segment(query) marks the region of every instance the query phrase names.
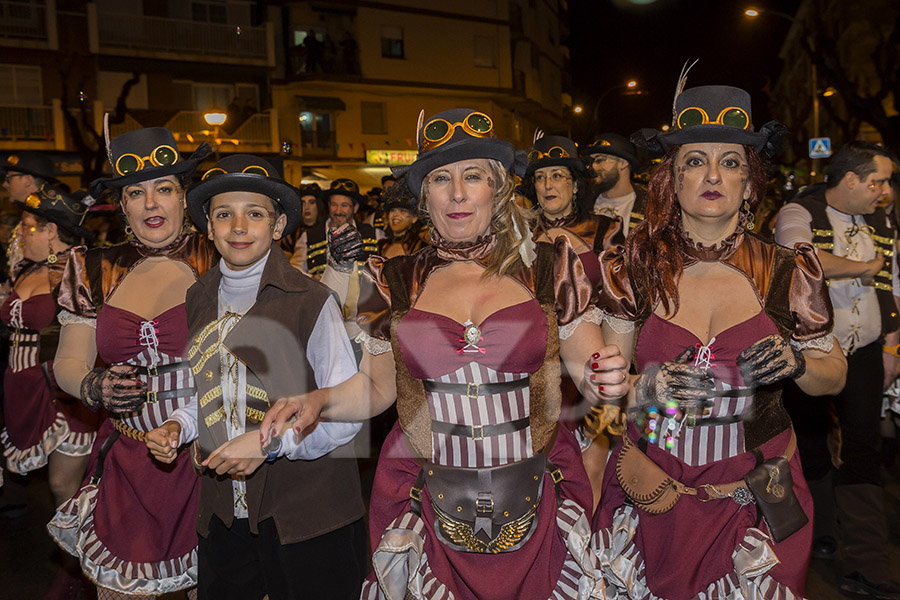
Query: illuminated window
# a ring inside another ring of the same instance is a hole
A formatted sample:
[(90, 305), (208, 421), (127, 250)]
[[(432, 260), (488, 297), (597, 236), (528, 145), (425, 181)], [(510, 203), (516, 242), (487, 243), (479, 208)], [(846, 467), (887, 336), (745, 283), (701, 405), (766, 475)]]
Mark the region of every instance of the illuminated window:
[(381, 43), (382, 57), (391, 58), (404, 58), (404, 50), (403, 29), (398, 27), (390, 27), (382, 26)]

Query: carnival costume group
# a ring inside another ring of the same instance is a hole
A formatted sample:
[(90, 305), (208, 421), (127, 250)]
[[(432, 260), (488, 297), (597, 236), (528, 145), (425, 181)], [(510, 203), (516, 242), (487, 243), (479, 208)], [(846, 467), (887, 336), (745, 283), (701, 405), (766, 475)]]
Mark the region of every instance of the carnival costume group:
[[(368, 510), (371, 574), (351, 591), (365, 599), (572, 599), (803, 598), (812, 532), (812, 500), (802, 472), (791, 422), (779, 399), (784, 381), (801, 377), (806, 363), (832, 351), (832, 311), (818, 257), (809, 245), (787, 250), (746, 231), (744, 217), (720, 244), (704, 247), (683, 230), (676, 205), (674, 248), (682, 272), (696, 265), (723, 265), (744, 278), (762, 310), (705, 341), (658, 310), (662, 299), (642, 281), (633, 259), (649, 254), (660, 187), (628, 210), (630, 223), (617, 214), (596, 215), (577, 147), (564, 136), (537, 136), (521, 172), (535, 217), (515, 206), (513, 145), (497, 138), (488, 114), (455, 108), (419, 121), (417, 159), (402, 175), (410, 209), (428, 207), (438, 175), (452, 181), (458, 169), (490, 175), (492, 215), (478, 234), (456, 240), (433, 214), (430, 244), (406, 256), (365, 258), (374, 251), (375, 235), (363, 227), (352, 254), (330, 251), (332, 234), (323, 222), (305, 231), (310, 276), (348, 261), (359, 301), (350, 314), (325, 286), (292, 268), (275, 242), (299, 227), (300, 198), (267, 161), (246, 154), (223, 159), (192, 188), (187, 180), (209, 151), (182, 158), (169, 131), (157, 127), (121, 135), (108, 146), (114, 175), (95, 184), (121, 195), (125, 187), (173, 177), (186, 185), (189, 217), (162, 247), (134, 235), (126, 244), (102, 249), (75, 248), (50, 265), (21, 264), (18, 276), (47, 265), (55, 295), (7, 299), (0, 316), (15, 331), (6, 382), (8, 414), (2, 438), (9, 469), (20, 473), (42, 466), (51, 451), (91, 454), (81, 490), (58, 508), (48, 532), (99, 587), (119, 595), (153, 596), (196, 588), (205, 547), (213, 556), (224, 532), (246, 522), (245, 539), (268, 534), (275, 546), (294, 547), (339, 531), (353, 537), (364, 513), (356, 464), (328, 455), (351, 440), (360, 424), (328, 422), (329, 408), (351, 403), (336, 391), (375, 364), (393, 364), (397, 421), (381, 449)], [(784, 129), (773, 123), (754, 130), (747, 93), (721, 85), (684, 90), (676, 99), (677, 120), (671, 132), (643, 131), (642, 144), (673, 155), (684, 144), (729, 144), (766, 158), (777, 146)], [(211, 197), (236, 191), (266, 196), (287, 224), (272, 240), (272, 252), (243, 271), (220, 259), (206, 233)], [(317, 393), (323, 419), (298, 447), (261, 448), (269, 460), (247, 477), (217, 475), (204, 467), (216, 449), (249, 432), (266, 437), (270, 407), (300, 407)], [(465, 263), (488, 271), (481, 284), (501, 296), (505, 281), (525, 296), (475, 322), (416, 307), (433, 280)], [(79, 374), (81, 400), (103, 418), (96, 435), (53, 385), (54, 321), (94, 343), (100, 362)], [(135, 294), (162, 283), (146, 273), (168, 261), (188, 270), (197, 283), (157, 315), (133, 313)], [(333, 349), (316, 336), (355, 312), (362, 370), (330, 371), (327, 362), (353, 358), (345, 339)], [(698, 406), (664, 394), (665, 374), (688, 364), (706, 395)], [(148, 434), (178, 422), (177, 457), (167, 465), (148, 454)], [(600, 346), (585, 349), (583, 340), (602, 340), (601, 335), (633, 336), (634, 356), (608, 357)], [(584, 465), (603, 439), (613, 440), (601, 482), (591, 480)], [(540, 185), (571, 185), (570, 201), (558, 214)], [(348, 558), (336, 553), (319, 576), (354, 577)], [(634, 406), (625, 395), (631, 387), (653, 390)], [(111, 304), (120, 285), (135, 276), (130, 292)], [(200, 570), (200, 598), (213, 595)], [(331, 191), (359, 195), (354, 183)], [(691, 109), (719, 119), (691, 120)], [(598, 139), (596, 149), (628, 143)], [(497, 268), (498, 252), (512, 261)]]

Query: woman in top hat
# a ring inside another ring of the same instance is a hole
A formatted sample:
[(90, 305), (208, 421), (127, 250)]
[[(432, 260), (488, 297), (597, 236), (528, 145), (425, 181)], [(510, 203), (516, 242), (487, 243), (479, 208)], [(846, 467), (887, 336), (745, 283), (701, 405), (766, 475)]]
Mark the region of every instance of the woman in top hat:
[(383, 192), (383, 209), (386, 238), (379, 241), (378, 254), (385, 258), (392, 258), (396, 256), (413, 254), (428, 244), (427, 229), (420, 223), (415, 197), (409, 189), (406, 176), (403, 176)]
[(790, 249), (770, 244), (745, 230), (748, 216), (765, 191), (764, 159), (778, 147), (784, 128), (774, 121), (754, 132), (748, 93), (731, 86), (702, 86), (677, 95), (671, 132), (643, 131), (650, 151), (664, 150), (666, 156), (652, 174), (646, 219), (633, 230), (625, 247), (611, 248), (601, 256), (604, 280), (599, 305), (607, 314), (603, 333), (629, 357), (633, 347), (639, 375), (634, 382), (633, 417), (607, 468), (600, 505), (594, 517), (594, 545), (608, 584), (607, 597), (678, 598), (797, 598), (803, 595), (812, 534), (812, 501), (801, 470), (791, 423), (780, 401), (781, 387), (790, 379), (810, 395), (831, 394), (843, 387), (847, 364), (832, 336), (832, 312), (821, 267), (810, 244)]
[[(568, 239), (578, 256), (591, 283), (596, 286), (600, 283), (601, 272), (598, 254), (609, 245), (604, 238), (605, 229), (600, 229), (601, 218), (592, 213), (592, 200), (589, 195), (585, 168), (573, 141), (561, 136), (543, 136), (536, 139), (530, 152), (523, 182), (524, 195), (538, 210), (535, 238), (540, 241), (550, 241), (562, 235)], [(585, 464), (594, 490), (594, 504), (599, 500), (601, 483), (609, 447), (609, 436), (621, 435), (624, 427), (621, 411), (614, 405), (592, 406), (590, 402), (578, 395), (568, 374), (563, 375), (563, 411), (562, 422), (571, 430), (576, 430), (594, 442), (590, 450), (584, 453)], [(621, 226), (610, 228), (610, 234), (620, 230)]]
[[(80, 559), (84, 573), (98, 585), (100, 598), (151, 597), (196, 586), (197, 540), (195, 525), (199, 487), (188, 453), (183, 451), (173, 465), (162, 466), (148, 455), (145, 445), (146, 432), (161, 425), (170, 413), (191, 399), (193, 380), (184, 352), (188, 344), (184, 293), (213, 262), (214, 251), (205, 238), (191, 231), (185, 219), (185, 187), (198, 162), (210, 152), (204, 145), (188, 159), (178, 154), (171, 131), (161, 127), (128, 132), (112, 140), (108, 148), (114, 174), (91, 185), (96, 194), (106, 188), (116, 194), (132, 237), (122, 245), (76, 252), (69, 260), (59, 291), (61, 337), (54, 370), (61, 387), (95, 410), (105, 409), (110, 417), (100, 427), (85, 482), (76, 496), (61, 506), (47, 528), (60, 546)], [(98, 353), (104, 366), (94, 367)]]
[(419, 156), (408, 171), (409, 187), (419, 199), (432, 225), (432, 245), (411, 256), (371, 259), (361, 294), (358, 322), (365, 328), (362, 372), (336, 387), (277, 402), (260, 427), (266, 436), (293, 415), (295, 431), (321, 416), (337, 420), (366, 418), (397, 402), (399, 421), (382, 448), (369, 510), (374, 572), (364, 584), (362, 598), (574, 598), (593, 586), (594, 556), (585, 549), (592, 494), (581, 461), (581, 448), (567, 429), (559, 427), (559, 362), (564, 360), (583, 392), (597, 402), (614, 401), (626, 392), (627, 365), (615, 349), (604, 346), (599, 327), (587, 315), (591, 312), (592, 286), (566, 237), (534, 245), (525, 212), (513, 200), (513, 146), (494, 137), (490, 116), (468, 109), (453, 109), (432, 117), (418, 132)]
[(9, 472), (24, 474), (49, 464), (49, 484), (57, 507), (75, 493), (84, 474), (98, 422), (95, 414), (83, 407), (79, 400), (61, 392), (52, 377), (53, 358), (56, 352), (59, 331), (53, 294), (61, 279), (72, 246), (93, 235), (81, 225), (88, 208), (79, 196), (67, 194), (47, 183), (43, 183), (38, 191), (29, 195), (24, 202), (15, 202), (24, 210), (17, 237), (25, 259), (14, 266), (13, 289), (0, 309), (0, 318), (11, 331), (9, 361), (4, 379), (4, 428), (0, 435)]

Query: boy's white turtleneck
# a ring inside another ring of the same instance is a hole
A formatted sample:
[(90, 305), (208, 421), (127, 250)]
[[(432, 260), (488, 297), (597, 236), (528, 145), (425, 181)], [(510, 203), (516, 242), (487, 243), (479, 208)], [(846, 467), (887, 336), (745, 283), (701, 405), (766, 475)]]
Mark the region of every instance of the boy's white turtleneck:
[(219, 288), (219, 316), (228, 311), (239, 314), (245, 314), (253, 305), (256, 301), (261, 277), (271, 251), (246, 269), (237, 270), (231, 269), (226, 263), (224, 258), (220, 259), (219, 267), (222, 276)]

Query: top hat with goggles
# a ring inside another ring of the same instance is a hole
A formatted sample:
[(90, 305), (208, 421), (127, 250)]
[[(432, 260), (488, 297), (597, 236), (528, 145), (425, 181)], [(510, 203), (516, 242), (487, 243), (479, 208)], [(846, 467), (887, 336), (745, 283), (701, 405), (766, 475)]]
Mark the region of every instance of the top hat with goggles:
[(746, 91), (736, 87), (716, 85), (707, 85), (684, 90), (675, 98), (673, 126), (667, 133), (644, 129), (638, 135), (637, 141), (644, 140), (651, 152), (656, 144), (664, 151), (674, 146), (689, 143), (715, 142), (748, 145), (767, 156), (772, 156), (779, 151), (786, 131), (785, 127), (776, 121), (770, 121), (757, 131), (753, 127), (750, 96)]
[(124, 133), (109, 141), (108, 154), (113, 173), (111, 177), (96, 179), (91, 185), (91, 191), (96, 198), (103, 188), (119, 189), (132, 184), (171, 175), (179, 175), (193, 172), (201, 161), (208, 157), (211, 152), (207, 143), (201, 144), (193, 154), (186, 159), (179, 154), (173, 134), (170, 130), (160, 127), (140, 129)]
[(442, 112), (426, 120), (417, 135), (418, 153), (417, 158), (407, 169), (409, 190), (417, 197), (420, 193), (425, 177), (435, 169), (459, 161), (473, 159), (496, 159), (508, 170), (512, 168), (514, 161), (514, 149), (511, 143), (496, 138), (492, 119), (486, 114), (472, 109), (460, 108)]
[(602, 133), (588, 146), (582, 150), (581, 154), (586, 163), (590, 164), (590, 156), (593, 154), (604, 154), (614, 156), (626, 160), (633, 172), (639, 169), (641, 164), (636, 152), (635, 146), (628, 139), (621, 135), (614, 133)]
[(268, 197), (282, 208), (287, 218), (287, 222), (282, 235), (287, 236), (297, 228), (300, 222), (300, 199), (296, 189), (281, 179), (279, 174), (271, 163), (255, 156), (246, 154), (235, 154), (222, 159), (202, 175), (201, 182), (190, 189), (187, 194), (187, 208), (193, 222), (202, 230), (206, 230), (208, 219), (209, 200), (217, 194), (236, 191), (258, 193)]
[(329, 189), (324, 191), (322, 195), (326, 203), (335, 195), (341, 195), (346, 196), (352, 199), (354, 203), (359, 204), (366, 199), (359, 191), (358, 184), (353, 180), (345, 178), (340, 178), (333, 181)]
[(78, 192), (71, 194), (65, 193), (58, 187), (50, 183), (43, 183), (37, 191), (28, 195), (24, 202), (16, 201), (15, 203), (24, 210), (56, 224), (60, 228), (80, 238), (91, 240), (96, 236), (82, 225), (93, 199), (86, 196), (85, 192)]
[(577, 148), (572, 140), (562, 136), (543, 136), (535, 141), (532, 148), (527, 155), (528, 161), (524, 179), (528, 179), (533, 176), (535, 171), (540, 168), (558, 166), (567, 167), (573, 175), (578, 174), (585, 175), (585, 166), (579, 157)]
[(0, 159), (0, 172), (4, 177), (8, 174), (14, 174), (19, 173), (33, 176), (54, 183), (59, 182), (54, 175), (54, 165), (52, 160), (44, 154), (26, 151), (10, 154)]

